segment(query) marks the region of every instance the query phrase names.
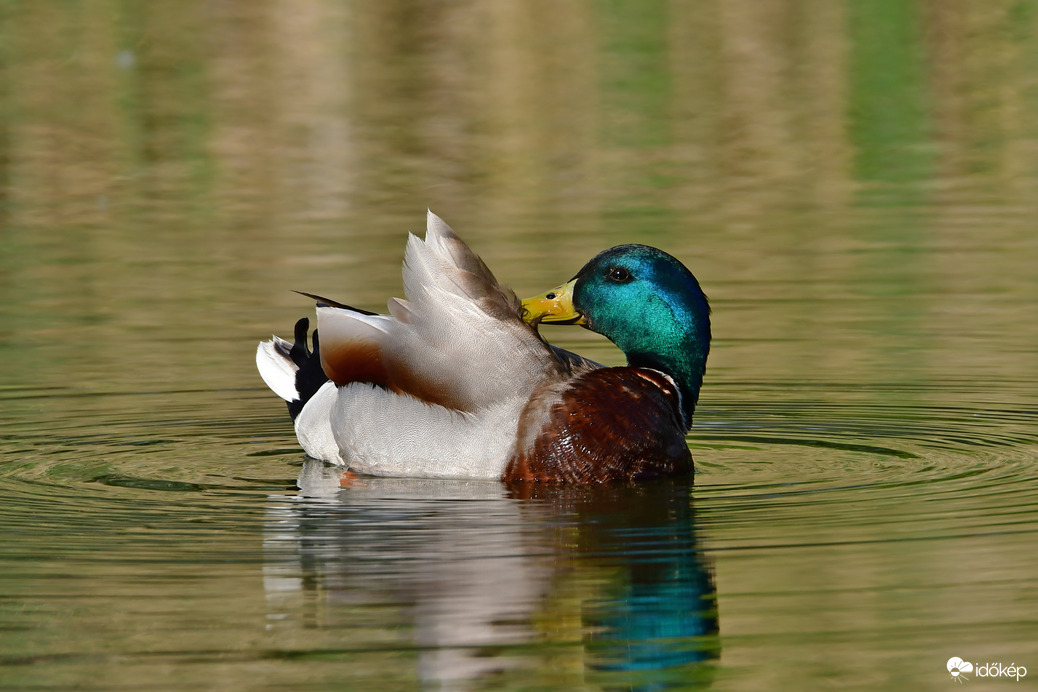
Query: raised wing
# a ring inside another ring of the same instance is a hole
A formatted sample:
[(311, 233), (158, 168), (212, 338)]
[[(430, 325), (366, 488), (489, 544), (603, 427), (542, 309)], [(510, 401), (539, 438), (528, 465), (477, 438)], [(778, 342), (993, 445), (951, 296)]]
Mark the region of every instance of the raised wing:
[(423, 401), (462, 411), (476, 411), (521, 392), (530, 392), (544, 380), (569, 371), (573, 362), (556, 354), (521, 317), (522, 305), (512, 290), (500, 285), (485, 264), (442, 220), (429, 211), (426, 238), (409, 237), (403, 274), (406, 300), (390, 299), (388, 315), (372, 315), (341, 307), (319, 306), (318, 311), (322, 368), (337, 385), (368, 381), (397, 393), (407, 393)]

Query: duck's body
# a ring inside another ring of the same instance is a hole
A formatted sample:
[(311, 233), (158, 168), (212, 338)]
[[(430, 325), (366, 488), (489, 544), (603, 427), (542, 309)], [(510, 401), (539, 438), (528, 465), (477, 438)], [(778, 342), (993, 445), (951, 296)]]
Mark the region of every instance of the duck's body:
[[(390, 299), (388, 315), (372, 314), (323, 300), (317, 303), (319, 342), (315, 331), (313, 355), (306, 348), (307, 321), (297, 324), (295, 345), (279, 338), (259, 344), (256, 364), (269, 387), (289, 402), (299, 440), (308, 455), (371, 475), (571, 482), (596, 482), (691, 472), (693, 462), (683, 435), (690, 425), (710, 339), (707, 302), (691, 273), (669, 255), (645, 246), (622, 246), (598, 255), (569, 286), (576, 289), (568, 303), (560, 290), (524, 303), (498, 283), (486, 266), (440, 219), (430, 213), (425, 241), (411, 235), (405, 256), (404, 281), (406, 300)], [(664, 288), (672, 274), (697, 296), (670, 304), (656, 291), (643, 291), (626, 319), (614, 309), (592, 306), (620, 284), (595, 274), (600, 259), (604, 270), (626, 263), (646, 270), (664, 268)], [(607, 368), (544, 342), (535, 327), (541, 321), (577, 321), (605, 334), (629, 354), (629, 367)], [(652, 317), (663, 306), (660, 324), (680, 318), (687, 323), (658, 344), (652, 334)], [(650, 320), (633, 312), (647, 308)], [(670, 343), (681, 332), (684, 345)], [(639, 332), (617, 336), (616, 329)], [(580, 312), (582, 301), (592, 307)]]

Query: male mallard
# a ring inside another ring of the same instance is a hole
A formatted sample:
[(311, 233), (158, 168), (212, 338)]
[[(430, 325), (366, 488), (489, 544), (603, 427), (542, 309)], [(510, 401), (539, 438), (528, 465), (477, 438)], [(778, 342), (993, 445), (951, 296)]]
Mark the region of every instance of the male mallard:
[[(369, 313), (317, 297), (318, 330), (313, 333), (313, 353), (307, 347), (308, 319), (297, 322), (294, 344), (277, 337), (258, 346), (256, 364), (267, 385), (289, 403), (299, 441), (308, 455), (370, 475), (586, 483), (691, 473), (693, 460), (683, 435), (690, 429), (710, 346), (709, 304), (695, 277), (674, 256), (645, 245), (620, 245), (598, 254), (569, 282), (545, 294), (520, 302), (444, 222), (430, 212), (425, 240), (409, 236), (403, 273), (406, 300), (389, 299), (388, 315)], [(627, 355), (628, 366), (608, 368), (546, 343), (536, 331), (540, 323), (577, 323), (610, 339)]]

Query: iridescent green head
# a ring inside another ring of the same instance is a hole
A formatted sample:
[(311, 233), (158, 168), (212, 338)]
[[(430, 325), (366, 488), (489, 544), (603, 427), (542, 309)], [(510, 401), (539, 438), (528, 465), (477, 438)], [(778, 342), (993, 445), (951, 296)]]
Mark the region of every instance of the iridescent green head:
[(589, 261), (571, 281), (543, 295), (523, 301), (528, 320), (549, 323), (576, 323), (606, 336), (624, 352), (631, 366), (658, 369), (673, 378), (681, 390), (686, 426), (690, 426), (703, 378), (711, 337), (708, 301), (697, 280), (683, 264), (671, 255), (653, 247), (632, 244), (614, 247), (599, 254)]

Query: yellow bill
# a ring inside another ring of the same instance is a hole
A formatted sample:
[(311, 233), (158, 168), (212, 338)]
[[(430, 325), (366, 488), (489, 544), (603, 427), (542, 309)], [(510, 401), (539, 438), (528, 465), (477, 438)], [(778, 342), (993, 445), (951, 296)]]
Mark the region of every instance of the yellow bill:
[(524, 318), (528, 323), (535, 324), (540, 322), (584, 325), (583, 316), (574, 309), (573, 302), (573, 291), (576, 280), (571, 281), (541, 295), (523, 300)]

